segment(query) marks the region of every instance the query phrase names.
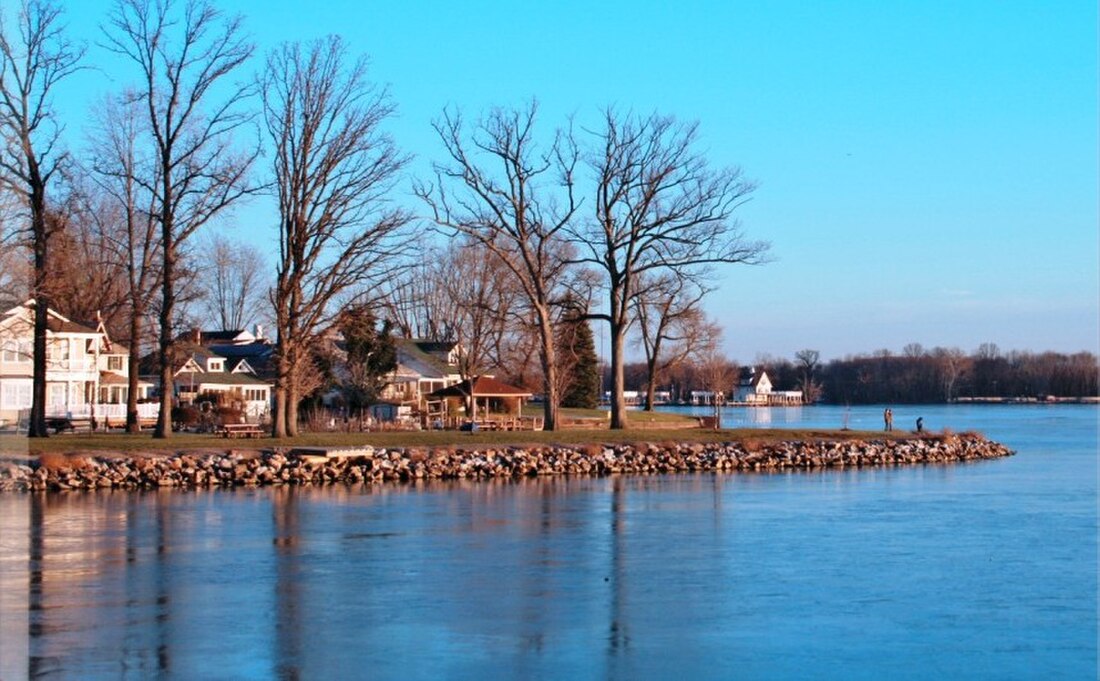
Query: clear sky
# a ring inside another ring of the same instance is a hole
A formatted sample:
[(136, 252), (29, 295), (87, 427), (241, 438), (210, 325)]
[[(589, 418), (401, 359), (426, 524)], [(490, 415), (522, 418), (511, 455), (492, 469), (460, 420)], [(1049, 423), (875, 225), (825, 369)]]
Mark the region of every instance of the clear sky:
[[(441, 151), (430, 124), (445, 105), (458, 106), (470, 118), (494, 105), (517, 106), (537, 96), (547, 131), (573, 113), (581, 125), (607, 105), (698, 120), (712, 164), (740, 166), (761, 185), (740, 215), (747, 236), (772, 242), (775, 261), (763, 267), (728, 267), (706, 307), (725, 328), (729, 356), (745, 363), (764, 353), (788, 358), (801, 348), (819, 349), (824, 359), (917, 343), (974, 349), (984, 341), (1008, 350), (1098, 351), (1098, 274), (1097, 4), (1092, 0), (1052, 2), (666, 2), (371, 2), (363, 0), (221, 0), (220, 8), (241, 14), (261, 53), (278, 42), (341, 33), (354, 51), (371, 55), (374, 81), (388, 84), (400, 112), (389, 127), (399, 144), (417, 157), (409, 172), (424, 173)], [(81, 73), (58, 99), (77, 147), (88, 107), (106, 92), (126, 84), (134, 73), (95, 45), (112, 0), (72, 0), (67, 15), (73, 36), (89, 41), (89, 63), (103, 69)], [(270, 205), (258, 201), (236, 212), (238, 235), (272, 247), (274, 217)]]

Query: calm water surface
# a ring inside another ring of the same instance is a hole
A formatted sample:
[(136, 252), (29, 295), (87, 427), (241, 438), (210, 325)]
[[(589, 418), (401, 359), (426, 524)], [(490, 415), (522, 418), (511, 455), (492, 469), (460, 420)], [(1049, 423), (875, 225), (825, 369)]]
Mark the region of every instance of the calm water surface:
[[(345, 488), (130, 493), (0, 494), (0, 678), (339, 679), (539, 678), (906, 679), (948, 678), (1091, 679), (1097, 675), (1097, 407), (1075, 406), (895, 407), (895, 425), (906, 427), (922, 415), (928, 428), (979, 429), (1019, 450), (1018, 457), (974, 464), (804, 473), (662, 476)], [(773, 427), (881, 427), (881, 408), (727, 409), (726, 425)]]

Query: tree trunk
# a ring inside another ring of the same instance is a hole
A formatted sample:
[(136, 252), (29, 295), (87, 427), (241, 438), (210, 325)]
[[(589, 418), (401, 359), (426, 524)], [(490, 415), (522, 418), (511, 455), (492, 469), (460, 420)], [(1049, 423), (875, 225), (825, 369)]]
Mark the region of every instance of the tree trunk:
[(126, 408), (126, 433), (140, 433), (140, 421), (137, 408), (139, 376), (139, 351), (142, 328), (141, 317), (145, 312), (135, 307), (132, 311), (130, 322), (130, 353), (128, 357), (128, 390)]
[(544, 422), (543, 429), (547, 431), (557, 430), (558, 424), (559, 401), (556, 353), (554, 343), (554, 335), (548, 308), (543, 307), (537, 310), (540, 327), (540, 339), (541, 343), (540, 354), (544, 379)]
[(655, 358), (647, 361), (647, 392), (645, 404), (645, 411), (650, 412), (654, 412), (655, 393), (657, 386), (657, 371)]
[(612, 388), (610, 429), (626, 429), (627, 423), (626, 406), (624, 392), (625, 388), (624, 363), (625, 324), (612, 322), (610, 331), (611, 339)]
[(272, 425), (272, 437), (277, 438), (285, 438), (287, 434), (286, 429), (286, 413), (285, 409), (286, 399), (286, 391), (282, 386), (277, 384), (274, 393), (274, 405)]
[(154, 438), (165, 439), (171, 437), (172, 431), (171, 414), (174, 394), (173, 365), (171, 354), (172, 338), (172, 316), (174, 309), (174, 274), (175, 254), (171, 231), (171, 223), (169, 219), (164, 221), (162, 230), (163, 238), (162, 305), (159, 316), (160, 331), (159, 335), (158, 356), (160, 371), (160, 408)]
[(35, 299), (33, 353), (32, 403), (28, 431), (28, 437), (36, 438), (48, 436), (45, 415), (46, 411), (47, 387), (47, 324), (50, 299), (47, 288), (47, 270), (48, 243), (45, 220), (45, 206), (44, 187), (34, 186), (31, 193), (32, 225), (34, 253), (34, 293)]
[(296, 375), (295, 379), (288, 388), (287, 393), (286, 416), (286, 429), (288, 437), (296, 437), (299, 433), (299, 395), (297, 385)]
[(276, 360), (276, 374), (275, 399), (272, 428), (272, 437), (283, 438), (287, 437), (287, 412), (286, 408), (288, 396), (287, 386), (289, 382), (289, 362), (286, 354), (285, 335), (280, 334)]

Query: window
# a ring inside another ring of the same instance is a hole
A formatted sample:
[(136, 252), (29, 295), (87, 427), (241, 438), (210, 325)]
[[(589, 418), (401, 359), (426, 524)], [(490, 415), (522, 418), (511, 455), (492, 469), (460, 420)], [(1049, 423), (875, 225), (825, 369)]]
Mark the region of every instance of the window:
[(123, 371), (123, 358), (120, 356), (109, 356), (107, 359), (107, 369), (110, 371)]
[(47, 406), (52, 407), (64, 407), (66, 403), (67, 389), (66, 384), (55, 383), (48, 384), (47, 402)]
[(52, 339), (47, 342), (47, 359), (51, 361), (67, 361), (70, 357), (70, 347), (67, 339)]
[(0, 356), (0, 360), (7, 362), (16, 362), (21, 361), (18, 350), (18, 344), (14, 340), (4, 342)]
[(32, 401), (32, 386), (28, 383), (5, 383), (0, 394), (0, 406), (6, 409), (21, 409), (30, 408)]
[(208, 370), (212, 372), (217, 372), (224, 371), (224, 360), (216, 360), (212, 359), (208, 361)]

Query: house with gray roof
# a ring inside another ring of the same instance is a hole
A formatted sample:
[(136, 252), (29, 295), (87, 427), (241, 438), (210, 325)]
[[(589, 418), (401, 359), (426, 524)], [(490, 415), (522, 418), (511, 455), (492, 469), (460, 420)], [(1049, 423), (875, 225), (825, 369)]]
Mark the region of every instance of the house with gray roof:
[[(272, 385), (258, 376), (247, 357), (226, 356), (214, 348), (187, 341), (177, 341), (173, 347), (174, 361), (173, 382), (174, 396), (180, 404), (196, 404), (206, 401), (223, 401), (236, 402), (250, 419), (259, 420), (267, 416), (271, 410)], [(156, 353), (145, 356), (142, 360), (142, 375), (155, 384), (160, 384)]]
[(404, 339), (398, 338), (394, 340), (397, 359), (397, 365), (390, 382), (382, 392), (382, 398), (391, 402), (416, 405), (419, 409), (422, 404), (425, 396), (434, 391), (459, 383), (462, 379), (458, 364), (460, 348), (456, 342), (440, 342), (421, 339)]

